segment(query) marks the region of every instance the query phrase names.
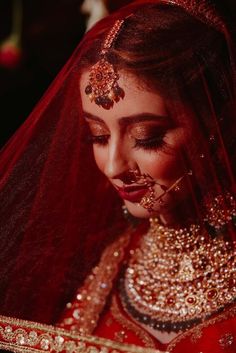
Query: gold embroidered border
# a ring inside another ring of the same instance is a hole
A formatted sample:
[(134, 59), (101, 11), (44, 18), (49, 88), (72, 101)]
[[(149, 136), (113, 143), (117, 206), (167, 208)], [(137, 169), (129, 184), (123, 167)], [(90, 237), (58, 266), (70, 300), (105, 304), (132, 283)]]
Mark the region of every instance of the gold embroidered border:
[(114, 242), (105, 249), (102, 255), (99, 263), (92, 271), (86, 279), (84, 284), (78, 291), (75, 299), (73, 303), (69, 303), (69, 310), (65, 314), (63, 321), (57, 325), (67, 329), (71, 329), (82, 334), (92, 334), (97, 324), (100, 314), (104, 307), (107, 298), (111, 291), (115, 277), (116, 277), (119, 269), (119, 266), (124, 256), (124, 250), (129, 243), (131, 232), (131, 228), (127, 228), (129, 229)]
[(123, 328), (127, 329), (133, 332), (141, 339), (145, 346), (151, 348), (155, 348), (155, 344), (153, 339), (143, 330), (137, 325), (129, 320), (124, 316), (119, 308), (119, 303), (118, 305), (117, 299), (115, 295), (113, 295), (112, 298), (111, 311), (112, 315), (117, 322), (121, 324)]
[(55, 353), (59, 352), (72, 353), (147, 353), (161, 353), (160, 351), (152, 349), (144, 348), (138, 346), (121, 343), (94, 336), (85, 336), (74, 334), (66, 330), (47, 325), (37, 323), (8, 317), (0, 316), (0, 348), (17, 353), (25, 352), (28, 353), (39, 353), (46, 352)]
[(187, 330), (187, 331), (182, 333), (175, 338), (175, 339), (171, 341), (171, 343), (167, 346), (168, 352), (172, 352), (176, 345), (182, 340), (189, 336), (193, 336), (191, 338), (193, 342), (197, 342), (197, 340), (201, 338), (203, 329), (213, 325), (227, 319), (232, 318), (236, 315), (236, 305), (232, 306), (234, 307), (231, 307), (226, 311), (221, 314), (217, 315), (217, 316), (202, 323), (197, 325), (191, 329)]

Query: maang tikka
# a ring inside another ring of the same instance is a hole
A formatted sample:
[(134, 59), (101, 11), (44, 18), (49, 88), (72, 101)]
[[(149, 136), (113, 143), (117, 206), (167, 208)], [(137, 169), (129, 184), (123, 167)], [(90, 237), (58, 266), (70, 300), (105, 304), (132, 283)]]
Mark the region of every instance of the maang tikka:
[(119, 75), (114, 65), (109, 62), (107, 58), (107, 54), (109, 50), (113, 45), (119, 33), (124, 22), (124, 18), (123, 20), (117, 20), (109, 32), (104, 41), (101, 49), (99, 61), (91, 67), (89, 74), (89, 83), (85, 89), (85, 93), (89, 96), (90, 100), (95, 102), (99, 106), (103, 107), (103, 108), (108, 110), (113, 106), (114, 102), (118, 102), (121, 98), (123, 99), (125, 94), (123, 89), (118, 85)]

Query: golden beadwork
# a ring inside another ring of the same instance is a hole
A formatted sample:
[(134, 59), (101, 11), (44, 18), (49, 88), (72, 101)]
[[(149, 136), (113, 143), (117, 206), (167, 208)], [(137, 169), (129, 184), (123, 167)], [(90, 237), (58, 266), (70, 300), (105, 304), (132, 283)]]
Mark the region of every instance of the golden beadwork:
[(94, 336), (79, 335), (72, 332), (55, 327), (35, 322), (27, 321), (8, 317), (0, 316), (0, 349), (10, 351), (16, 353), (40, 353), (44, 352), (57, 353), (77, 353), (81, 352), (86, 353), (161, 353), (157, 350), (140, 347), (134, 345), (124, 344), (110, 340)]
[(139, 321), (159, 330), (176, 332), (190, 327), (217, 312), (236, 299), (236, 281), (235, 277), (236, 265), (236, 255), (235, 242), (228, 242), (220, 236), (213, 239), (197, 225), (193, 225), (189, 228), (177, 230), (160, 225), (157, 219), (151, 219), (150, 229), (141, 241), (140, 245), (135, 251), (130, 260), (121, 284), (121, 295), (124, 306), (129, 313)]
[(218, 231), (222, 231), (225, 226), (230, 222), (232, 222), (236, 224), (236, 203), (235, 198), (229, 193), (227, 193), (223, 195), (219, 195), (212, 199), (210, 196), (209, 200), (205, 200), (205, 209), (207, 210), (206, 214), (207, 214), (204, 220), (208, 225)]
[(233, 345), (234, 343), (234, 337), (232, 333), (228, 333), (224, 334), (219, 340), (219, 343), (222, 349), (227, 349)]
[(112, 289), (113, 281), (118, 272), (120, 263), (123, 259), (125, 249), (129, 242), (131, 231), (130, 227), (128, 230), (104, 250), (100, 262), (92, 271), (86, 279), (84, 285), (79, 289), (73, 302), (67, 304), (67, 308), (60, 323), (58, 323), (58, 326), (74, 332), (78, 332), (82, 334), (91, 334), (96, 327), (99, 316), (105, 305), (107, 297)]

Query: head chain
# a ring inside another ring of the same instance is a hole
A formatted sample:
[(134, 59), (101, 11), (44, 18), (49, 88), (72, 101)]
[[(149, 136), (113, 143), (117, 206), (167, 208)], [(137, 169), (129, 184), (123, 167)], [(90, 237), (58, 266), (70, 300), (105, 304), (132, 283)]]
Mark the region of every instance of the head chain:
[[(124, 98), (125, 94), (124, 90), (118, 85), (119, 75), (114, 65), (108, 61), (107, 54), (115, 42), (119, 34), (126, 19), (134, 14), (132, 14), (123, 19), (116, 20), (110, 31), (108, 33), (101, 48), (99, 61), (90, 68), (89, 77), (89, 81), (85, 89), (85, 93), (89, 96), (90, 100), (105, 109), (109, 109), (117, 102)], [(213, 5), (207, 0), (202, 0), (200, 4), (199, 1), (193, 0), (159, 0), (158, 3), (174, 5), (179, 6), (195, 17), (223, 32), (225, 28), (225, 24), (217, 13)]]

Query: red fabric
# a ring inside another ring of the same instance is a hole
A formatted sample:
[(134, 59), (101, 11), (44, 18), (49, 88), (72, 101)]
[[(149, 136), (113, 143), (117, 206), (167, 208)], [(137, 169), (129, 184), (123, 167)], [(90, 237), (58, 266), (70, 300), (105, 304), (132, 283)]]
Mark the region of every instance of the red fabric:
[[(212, 322), (213, 318), (209, 321), (209, 325), (207, 325), (207, 321), (203, 324), (207, 326), (202, 329), (200, 325), (180, 335), (168, 344), (161, 344), (158, 340), (151, 336), (156, 348), (162, 351), (177, 353), (189, 352), (196, 353), (202, 352), (207, 353), (223, 353), (225, 352), (232, 353), (236, 352), (236, 306), (234, 306), (234, 314), (227, 314), (227, 309), (224, 314), (226, 318), (221, 318), (222, 314), (215, 316), (214, 319), (220, 322)], [(96, 335), (113, 340), (117, 340), (117, 334), (123, 332), (123, 343), (135, 344), (144, 347), (144, 344), (135, 332), (134, 330), (128, 330), (116, 320), (109, 309), (108, 309), (101, 319), (94, 333)], [(132, 321), (122, 309), (121, 305), (119, 305), (120, 311), (126, 319), (127, 323)], [(171, 345), (175, 342), (174, 347)], [(141, 328), (137, 323), (137, 327)], [(146, 331), (145, 335), (149, 335)], [(199, 327), (199, 331), (195, 331), (198, 329)]]
[[(116, 19), (126, 17), (149, 3), (157, 4), (161, 1), (144, 1), (132, 4), (97, 24), (84, 38), (70, 59), (29, 117), (1, 151), (0, 156), (0, 198), (1, 202), (0, 219), (1, 238), (0, 249), (0, 314), (48, 323), (55, 323), (63, 310), (67, 301), (69, 301), (99, 258), (105, 245), (110, 242), (126, 228), (127, 224), (122, 215), (120, 200), (105, 178), (97, 169), (92, 154), (92, 147), (87, 144), (87, 129), (82, 114), (79, 87), (80, 73), (80, 61), (84, 54), (98, 39), (102, 39), (113, 25)], [(210, 89), (205, 82), (203, 74), (201, 85), (205, 84), (204, 95), (213, 113), (203, 128), (202, 139), (206, 145), (209, 169), (201, 171), (210, 178), (209, 187), (214, 183), (221, 192), (222, 180), (219, 180), (214, 172), (213, 154), (209, 152), (208, 139), (213, 124), (217, 138), (217, 142), (220, 147), (220, 157), (225, 169), (225, 179), (229, 177), (232, 189), (234, 185), (233, 167), (229, 161), (235, 153), (235, 142), (233, 138), (235, 130), (235, 91), (232, 87), (229, 109), (222, 109), (220, 119), (216, 119), (209, 93)], [(220, 27), (225, 40), (226, 51), (231, 54), (228, 69), (233, 80), (235, 77), (235, 56), (233, 38), (227, 28)], [(180, 64), (184, 65), (190, 60), (183, 54), (180, 58), (177, 53), (170, 68), (177, 72)], [(220, 89), (230, 84), (223, 74), (219, 73), (221, 80), (213, 81), (215, 88), (219, 82)], [(193, 167), (197, 174), (202, 162), (196, 157)], [(199, 119), (201, 107), (196, 99), (195, 119)], [(195, 122), (200, 128), (203, 123), (200, 119)], [(186, 146), (187, 152), (192, 153), (190, 146)], [(199, 91), (195, 90), (194, 97), (199, 95)], [(213, 18), (218, 18), (212, 9)], [(187, 106), (185, 110), (191, 116)], [(229, 146), (233, 146), (229, 152)]]
[[(140, 347), (157, 349), (164, 352), (175, 353), (189, 352), (196, 353), (202, 352), (205, 353), (221, 353), (226, 352), (231, 353), (236, 352), (236, 303), (231, 304), (219, 313), (214, 315), (196, 326), (183, 332), (178, 334), (173, 340), (165, 344), (162, 343), (152, 335), (136, 321), (129, 316), (122, 305), (117, 287), (118, 278), (114, 278), (111, 293), (107, 296), (105, 305), (96, 327), (92, 333), (93, 335), (126, 344), (133, 344)], [(132, 235), (131, 240), (125, 251), (124, 257), (120, 264), (120, 266), (129, 259), (131, 249), (135, 249), (138, 245), (140, 238), (147, 230), (148, 224), (142, 223)], [(73, 312), (79, 308), (80, 315), (87, 307), (79, 307), (76, 299), (71, 304), (69, 308), (65, 310), (61, 320), (73, 318)], [(72, 323), (64, 324), (58, 323), (59, 327), (65, 328), (70, 330), (71, 325), (76, 332), (80, 327), (74, 319)], [(85, 290), (86, 295), (93, 297), (93, 293), (87, 290), (87, 286), (82, 286), (77, 292), (81, 294)], [(100, 273), (96, 271), (99, 277), (101, 277)], [(99, 300), (96, 296), (94, 299)], [(109, 260), (106, 264), (109, 265)], [(108, 280), (104, 279), (105, 283)]]

